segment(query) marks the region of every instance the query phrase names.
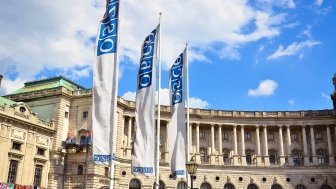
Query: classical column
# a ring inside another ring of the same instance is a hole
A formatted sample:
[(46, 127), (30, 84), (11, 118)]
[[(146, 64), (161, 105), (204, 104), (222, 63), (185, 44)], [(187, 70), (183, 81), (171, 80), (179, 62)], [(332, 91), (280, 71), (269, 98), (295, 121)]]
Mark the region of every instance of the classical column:
[(128, 159), (131, 159), (132, 147), (132, 127), (133, 119), (134, 118), (130, 117), (128, 119), (128, 126), (127, 141), (127, 155), (126, 155)]
[(234, 148), (233, 163), (235, 165), (239, 165), (238, 158), (238, 154), (237, 139), (237, 126), (235, 125), (233, 125), (233, 140)]
[(284, 153), (283, 138), (282, 129), (282, 125), (279, 125), (279, 138), (280, 154), (280, 164), (282, 167), (285, 163), (285, 157)]
[(192, 134), (193, 136), (193, 126), (192, 128), (193, 123), (189, 123), (189, 152), (190, 154), (194, 154), (193, 143)]
[(311, 140), (312, 156), (313, 160), (313, 164), (316, 165), (318, 164), (316, 153), (315, 141), (315, 137), (314, 132), (313, 125), (310, 125), (310, 130)]
[(216, 163), (215, 148), (215, 142), (214, 137), (215, 139), (214, 132), (214, 124), (211, 124), (211, 149), (210, 160), (210, 164), (213, 165)]
[[(165, 143), (164, 155), (165, 161), (166, 162), (168, 163), (169, 161), (169, 150), (168, 146), (169, 147), (168, 143), (169, 143), (168, 139), (169, 133), (169, 125), (167, 120), (161, 120), (162, 123), (165, 123), (166, 130)], [(159, 125), (162, 127), (163, 125), (164, 124)]]
[(302, 129), (303, 141), (304, 157), (304, 164), (305, 166), (309, 165), (309, 159), (307, 145), (306, 132), (305, 125), (302, 125)]
[(211, 124), (211, 154), (215, 154), (215, 143), (214, 140), (215, 142), (214, 137), (215, 139), (214, 132), (214, 124)]
[(200, 123), (196, 123), (196, 152), (195, 157), (196, 155), (196, 160), (199, 164), (200, 162), (200, 144), (199, 127)]
[(263, 127), (264, 138), (263, 136), (264, 140), (264, 158), (265, 166), (270, 166), (269, 156), (268, 152), (268, 148), (267, 133), (267, 127), (265, 124)]
[(335, 160), (333, 156), (332, 148), (331, 137), (330, 130), (330, 126), (328, 125), (326, 126), (327, 130), (327, 136), (328, 148), (329, 164), (330, 166), (334, 166), (335, 164)]
[(222, 136), (222, 130), (221, 125), (218, 125), (218, 139), (219, 147), (218, 145), (219, 150), (219, 154), (222, 154), (222, 139), (223, 141)]
[(218, 157), (218, 162), (221, 166), (223, 164), (223, 160), (222, 145), (222, 133), (221, 126), (219, 123), (218, 128), (218, 154), (219, 152)]
[(241, 125), (241, 161), (243, 166), (246, 166), (247, 164), (246, 160), (245, 147), (245, 140), (244, 127), (245, 126)]
[(287, 142), (287, 153), (288, 163), (291, 167), (292, 166), (294, 165), (293, 161), (293, 157), (291, 155), (291, 139), (290, 130), (290, 126), (288, 125), (286, 125), (286, 129), (287, 135), (286, 134)]
[(256, 144), (255, 144), (257, 148), (256, 156), (257, 160), (256, 158), (257, 162), (256, 161), (258, 167), (259, 165), (260, 167), (262, 160), (261, 162), (261, 157), (260, 142), (260, 138), (259, 129), (259, 125), (257, 125), (256, 128)]

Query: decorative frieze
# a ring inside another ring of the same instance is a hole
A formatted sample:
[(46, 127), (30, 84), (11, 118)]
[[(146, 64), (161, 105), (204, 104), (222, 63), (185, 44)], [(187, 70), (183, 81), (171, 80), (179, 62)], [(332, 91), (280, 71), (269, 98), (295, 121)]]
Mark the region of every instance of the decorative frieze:
[(27, 133), (21, 130), (13, 129), (11, 131), (11, 137), (17, 139), (21, 140), (25, 140), (26, 138)]

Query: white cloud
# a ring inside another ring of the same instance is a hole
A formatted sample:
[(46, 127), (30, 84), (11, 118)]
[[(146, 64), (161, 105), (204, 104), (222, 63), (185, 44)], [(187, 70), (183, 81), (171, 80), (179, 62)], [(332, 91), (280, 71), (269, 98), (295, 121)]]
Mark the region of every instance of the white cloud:
[(278, 48), (274, 53), (267, 57), (267, 60), (271, 60), (278, 59), (285, 56), (290, 56), (295, 55), (300, 52), (304, 49), (306, 48), (310, 48), (317, 45), (320, 45), (321, 43), (320, 41), (316, 41), (306, 40), (308, 41), (301, 42), (299, 43), (295, 42), (290, 45), (289, 46), (285, 48), (281, 45)]
[(1, 83), (0, 92), (0, 96), (10, 93), (11, 93), (19, 89), (24, 86), (24, 83), (25, 81), (19, 78), (18, 78), (14, 80), (10, 80), (6, 78), (3, 78)]
[(296, 8), (296, 4), (295, 4), (294, 0), (275, 0), (277, 1), (271, 0), (257, 0), (257, 2), (263, 6), (271, 7), (274, 6), (282, 7), (287, 8)]
[(267, 79), (260, 82), (258, 87), (255, 89), (249, 89), (248, 91), (248, 95), (251, 96), (257, 97), (260, 96), (268, 96), (273, 95), (274, 92), (278, 86), (278, 85), (275, 81), (268, 79)]
[[(209, 103), (206, 101), (196, 97), (190, 97), (189, 101), (191, 109), (192, 108), (200, 108), (202, 109), (207, 108), (209, 107)], [(161, 89), (160, 98), (161, 105), (164, 105), (169, 106), (170, 104), (169, 89), (165, 88), (163, 89)], [(131, 101), (135, 101), (136, 96), (136, 92), (132, 92), (128, 91), (123, 95), (122, 96), (123, 99)], [(156, 91), (156, 104), (157, 102), (158, 94)]]
[(327, 93), (322, 92), (321, 95), (321, 97), (327, 99), (327, 100), (331, 100), (331, 99), (330, 95), (325, 94)]
[[(285, 19), (284, 15), (258, 9), (252, 6), (245, 0), (228, 1), (214, 0), (210, 3), (206, 1), (181, 1), (177, 0), (165, 1), (138, 1), (126, 0), (121, 2), (120, 49), (120, 55), (129, 57), (136, 64), (140, 55), (140, 46), (144, 38), (158, 23), (158, 12), (163, 12), (162, 21), (162, 53), (162, 61), (167, 69), (183, 49), (186, 42), (190, 44), (189, 60), (207, 61), (205, 52), (192, 49), (209, 47), (214, 42), (219, 42), (234, 47), (264, 38), (271, 38), (280, 34), (280, 28)], [(43, 70), (58, 70), (66, 73), (75, 68), (92, 67), (93, 61), (93, 40), (96, 35), (99, 21), (103, 17), (105, 6), (105, 1), (93, 0), (89, 1), (75, 0), (42, 1), (29, 0), (25, 1), (0, 1), (0, 26), (1, 30), (0, 39), (0, 72), (6, 76), (11, 70), (17, 73), (19, 80), (28, 80), (35, 79), (36, 75), (43, 77)], [(255, 25), (254, 29), (246, 33), (242, 29), (248, 25)], [(74, 73), (76, 77), (86, 77), (85, 69), (82, 73)], [(238, 50), (233, 52), (228, 58), (239, 57)]]
[(323, 0), (316, 0), (315, 3), (317, 6), (321, 6), (323, 2)]
[(294, 99), (291, 99), (288, 101), (289, 105), (294, 106), (295, 104), (295, 103)]

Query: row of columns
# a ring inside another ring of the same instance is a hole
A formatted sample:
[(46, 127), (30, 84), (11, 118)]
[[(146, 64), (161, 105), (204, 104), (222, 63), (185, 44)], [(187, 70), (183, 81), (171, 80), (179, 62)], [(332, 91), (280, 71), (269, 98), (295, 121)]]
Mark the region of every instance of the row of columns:
[[(127, 142), (127, 157), (131, 157), (132, 141), (132, 128), (134, 118), (130, 117), (128, 119)], [(305, 125), (302, 126), (303, 144), (304, 164), (309, 166), (309, 158), (307, 142), (306, 131), (306, 127)], [(278, 125), (279, 131), (279, 142), (280, 148), (279, 153), (280, 159), (280, 163), (282, 166), (285, 162), (284, 144), (283, 140), (282, 125)], [(244, 165), (246, 164), (245, 143), (245, 136), (244, 125), (240, 125), (241, 130), (241, 151), (240, 155), (241, 159), (241, 164)], [(327, 138), (329, 161), (329, 165), (335, 165), (335, 161), (333, 157), (332, 148), (330, 129), (329, 125), (326, 126), (327, 134)], [(260, 139), (260, 126), (256, 126), (256, 156), (257, 164), (260, 164), (262, 156), (261, 154)], [(264, 161), (265, 165), (269, 165), (268, 151), (267, 132), (267, 125), (262, 125), (263, 129), (264, 151)], [(291, 156), (291, 139), (290, 126), (286, 124), (287, 145), (287, 149), (288, 159), (289, 165), (293, 165), (293, 159)], [(312, 152), (313, 164), (318, 165), (316, 153), (315, 138), (314, 132), (313, 125), (310, 125), (310, 131)], [(233, 125), (233, 141), (234, 151), (233, 161), (238, 162), (239, 155), (238, 154), (237, 129), (237, 125)], [(210, 159), (212, 162), (215, 161), (215, 124), (211, 124), (211, 150)], [(200, 123), (196, 123), (196, 160), (200, 162)], [(218, 151), (219, 155), (223, 155), (222, 148), (222, 125), (218, 125)], [(189, 149), (192, 149), (193, 123), (190, 123), (189, 128)], [(168, 126), (167, 124), (166, 132), (166, 136), (168, 136)], [(219, 158), (219, 161), (222, 161), (222, 158)], [(336, 134), (336, 126), (335, 128), (335, 136)]]
[[(282, 130), (283, 126), (279, 124), (278, 128), (279, 138), (279, 143), (280, 148), (279, 150), (280, 162), (281, 166), (285, 164), (285, 158), (284, 147), (283, 134)], [(264, 154), (263, 153), (265, 165), (269, 165), (269, 160), (267, 134), (267, 126), (263, 124)], [(302, 126), (303, 142), (304, 164), (309, 166), (309, 158), (305, 125)], [(335, 160), (333, 156), (330, 130), (330, 126), (327, 124), (327, 138), (329, 161), (329, 165), (335, 165)], [(311, 125), (310, 130), (312, 153), (313, 165), (318, 165), (317, 159), (315, 141), (315, 137), (314, 132), (313, 125)], [(291, 141), (290, 126), (286, 125), (287, 150), (288, 158), (289, 165), (293, 165), (293, 159), (291, 156)], [(241, 125), (241, 149), (242, 149), (240, 154), (241, 160), (241, 164), (244, 165), (246, 164), (245, 153), (245, 136), (244, 125)], [(262, 162), (261, 161), (260, 132), (259, 127), (261, 126), (256, 126), (256, 149), (257, 164)], [(239, 157), (238, 156), (237, 133), (237, 125), (233, 125), (233, 138), (234, 154), (233, 161), (237, 162)], [(200, 124), (196, 122), (196, 159), (200, 162), (200, 143), (199, 130)], [(211, 124), (211, 147), (210, 162), (214, 160), (215, 148), (214, 133), (214, 124)], [(218, 124), (218, 145), (219, 149), (218, 151), (221, 156), (222, 152), (222, 126)], [(193, 123), (191, 123), (189, 128), (190, 132), (189, 144), (189, 148), (192, 149), (192, 133)], [(336, 126), (335, 128), (335, 136), (336, 134)]]

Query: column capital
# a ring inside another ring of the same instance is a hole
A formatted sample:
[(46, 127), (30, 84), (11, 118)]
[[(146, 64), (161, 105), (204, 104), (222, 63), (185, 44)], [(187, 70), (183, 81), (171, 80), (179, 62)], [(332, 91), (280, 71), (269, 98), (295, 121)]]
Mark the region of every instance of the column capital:
[(288, 128), (291, 126), (289, 125), (284, 125)]
[(199, 122), (195, 122), (196, 126), (199, 126), (201, 124)]
[(212, 126), (210, 127), (214, 127), (215, 124), (213, 123), (209, 124)]
[(263, 128), (267, 128), (267, 125), (262, 125)]
[(233, 128), (236, 128), (238, 126), (235, 124), (231, 126), (235, 127)]
[(244, 128), (245, 125), (240, 125), (241, 128)]
[(284, 126), (279, 124), (278, 127), (281, 128)]
[(255, 125), (256, 128), (259, 128), (261, 126), (259, 125)]

